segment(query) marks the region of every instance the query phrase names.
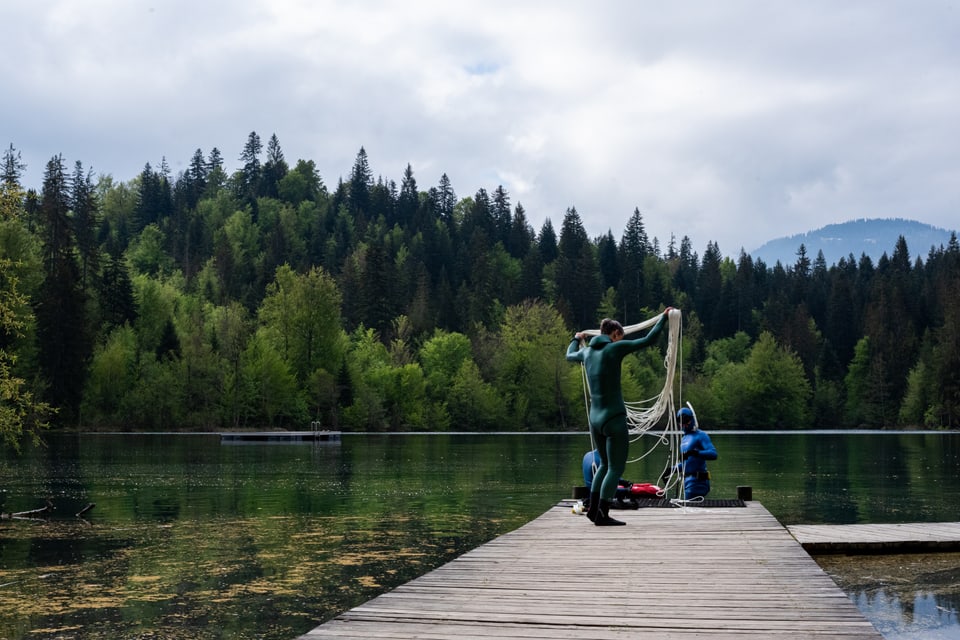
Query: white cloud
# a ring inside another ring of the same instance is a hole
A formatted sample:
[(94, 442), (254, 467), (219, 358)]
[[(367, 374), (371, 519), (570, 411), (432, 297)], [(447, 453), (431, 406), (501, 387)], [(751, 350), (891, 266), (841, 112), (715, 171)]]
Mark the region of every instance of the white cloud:
[(916, 5), (905, 0), (836, 3), (694, 2), (678, 5), (620, 0), (540, 2), (280, 0), (196, 1), (176, 0), (8, 0), (0, 5), (10, 55), (0, 59), (6, 99), (0, 101), (0, 143), (15, 145), (29, 165), (28, 186), (39, 186), (45, 161), (57, 153), (125, 181), (165, 156), (175, 171), (184, 167), (196, 149), (220, 148), (228, 164), (235, 164), (249, 131), (277, 135), (289, 160), (312, 158), (329, 186), (348, 173), (359, 147), (366, 147), (374, 174), (398, 181), (409, 162), (423, 190), (447, 173), (460, 197), (503, 184), (537, 230), (547, 216), (558, 226), (567, 207), (576, 206), (592, 236), (612, 230), (617, 238), (635, 207), (641, 208), (648, 231), (666, 244), (672, 234), (689, 236), (700, 253), (711, 239), (729, 256), (777, 237), (856, 217), (899, 216), (952, 228), (960, 195), (957, 109), (960, 102), (958, 8), (950, 3)]

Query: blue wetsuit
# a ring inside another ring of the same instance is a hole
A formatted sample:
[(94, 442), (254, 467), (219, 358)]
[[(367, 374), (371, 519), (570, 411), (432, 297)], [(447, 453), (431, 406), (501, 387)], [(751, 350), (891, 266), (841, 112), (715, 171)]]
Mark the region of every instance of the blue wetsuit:
[(596, 464), (599, 468), (600, 462), (599, 452), (595, 450), (587, 452), (584, 456), (582, 462), (582, 469), (585, 485), (589, 491), (591, 489), (594, 472), (593, 466)]
[(698, 429), (692, 424), (684, 426), (684, 434), (680, 443), (681, 454), (684, 459), (675, 467), (675, 471), (682, 472), (684, 483), (684, 497), (688, 499), (705, 496), (710, 492), (710, 483), (706, 460), (716, 460), (719, 455), (708, 434)]
[[(582, 469), (585, 485), (589, 493), (592, 491), (592, 483), (594, 475), (594, 465), (599, 469), (601, 462), (599, 451), (593, 450), (587, 452), (584, 456), (582, 462)], [(615, 497), (622, 497), (627, 494), (626, 487), (631, 483), (623, 478), (619, 478)]]

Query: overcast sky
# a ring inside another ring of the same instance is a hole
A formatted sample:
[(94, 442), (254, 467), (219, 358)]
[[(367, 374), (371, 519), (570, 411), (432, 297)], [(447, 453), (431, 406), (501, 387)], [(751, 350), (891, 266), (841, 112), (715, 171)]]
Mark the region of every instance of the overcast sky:
[(766, 241), (857, 218), (902, 217), (956, 230), (960, 208), (960, 1), (636, 1), (406, 0), (0, 0), (3, 47), (0, 63), (0, 145), (17, 149), (28, 166), (24, 186), (40, 189), (44, 166), (55, 155), (125, 182), (165, 157), (174, 174), (186, 168), (195, 150), (219, 149), (232, 172), (251, 130), (265, 141), (276, 133), (288, 164), (313, 159), (328, 188), (347, 176), (362, 145), (375, 175), (399, 183), (409, 162), (421, 191), (436, 185), (446, 172), (459, 198), (503, 185), (515, 205), (521, 202), (535, 231), (550, 217), (558, 232), (567, 208), (576, 207), (591, 237), (612, 231), (618, 241), (634, 208), (640, 209), (649, 234), (665, 244), (688, 234), (699, 254), (713, 240), (725, 256), (753, 250)]

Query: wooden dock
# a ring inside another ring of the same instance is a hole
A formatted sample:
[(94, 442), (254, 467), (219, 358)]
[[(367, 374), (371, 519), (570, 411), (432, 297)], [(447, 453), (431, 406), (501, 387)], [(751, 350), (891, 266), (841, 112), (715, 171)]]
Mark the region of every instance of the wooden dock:
[(815, 555), (843, 553), (854, 554), (933, 552), (954, 551), (960, 549), (960, 522), (942, 523), (872, 524), (837, 525), (793, 525), (788, 527), (789, 532), (808, 552)]
[(814, 638), (881, 640), (881, 635), (783, 526), (760, 503), (748, 502), (745, 507), (715, 508), (647, 508), (613, 511), (628, 526), (595, 528), (584, 516), (571, 514), (571, 502), (562, 502), (531, 522), (457, 558), (443, 566), (340, 615), (302, 636), (300, 640), (377, 638), (445, 640), (516, 639), (651, 639)]

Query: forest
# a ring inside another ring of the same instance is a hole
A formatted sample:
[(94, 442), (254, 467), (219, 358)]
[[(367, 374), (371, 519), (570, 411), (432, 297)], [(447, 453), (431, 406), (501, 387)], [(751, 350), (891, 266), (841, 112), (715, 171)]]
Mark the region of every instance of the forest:
[[(422, 189), (408, 164), (398, 182), (375, 175), (362, 146), (347, 177), (327, 186), (310, 159), (288, 164), (275, 134), (265, 144), (251, 131), (232, 173), (217, 148), (195, 151), (184, 172), (172, 175), (165, 159), (123, 183), (55, 155), (47, 162), (40, 190), (20, 184), (26, 167), (13, 144), (4, 152), (0, 182), (0, 441), (12, 447), (48, 428), (125, 431), (319, 428), (349, 431), (529, 431), (586, 429), (581, 371), (563, 358), (574, 330), (596, 327), (604, 316), (637, 323), (673, 306), (684, 313), (679, 398), (694, 404), (704, 426), (764, 429), (841, 428), (955, 428), (960, 412), (960, 248), (954, 233), (947, 246), (915, 247), (913, 259), (903, 237), (877, 260), (852, 254), (832, 264), (798, 246), (793, 264), (766, 264), (742, 251), (734, 261), (710, 241), (699, 255), (690, 238), (649, 238), (639, 209), (624, 212), (624, 233), (590, 238), (575, 207), (567, 208), (557, 229), (549, 218), (535, 231), (523, 207), (501, 186), (459, 198), (445, 173), (437, 185)], [(664, 375), (662, 353), (646, 348), (624, 364), (624, 396), (641, 400), (657, 392)]]

